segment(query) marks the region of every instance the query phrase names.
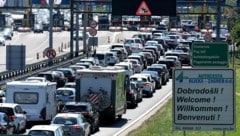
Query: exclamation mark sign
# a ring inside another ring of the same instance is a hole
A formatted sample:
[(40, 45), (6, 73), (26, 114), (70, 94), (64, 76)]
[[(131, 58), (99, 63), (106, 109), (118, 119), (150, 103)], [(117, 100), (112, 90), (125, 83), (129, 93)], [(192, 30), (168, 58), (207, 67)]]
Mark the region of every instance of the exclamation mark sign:
[(223, 92), (223, 88), (221, 88), (221, 95)]
[(220, 118), (220, 114), (218, 114), (218, 121)]
[(228, 107), (228, 105), (226, 105), (225, 108), (225, 113), (227, 111)]

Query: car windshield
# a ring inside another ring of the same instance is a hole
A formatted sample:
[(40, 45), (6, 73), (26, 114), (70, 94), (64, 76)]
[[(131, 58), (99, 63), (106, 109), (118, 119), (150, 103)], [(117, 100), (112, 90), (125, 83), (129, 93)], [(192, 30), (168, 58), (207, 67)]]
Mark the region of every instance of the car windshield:
[(54, 132), (46, 130), (31, 130), (28, 134), (28, 135), (33, 136), (54, 136)]

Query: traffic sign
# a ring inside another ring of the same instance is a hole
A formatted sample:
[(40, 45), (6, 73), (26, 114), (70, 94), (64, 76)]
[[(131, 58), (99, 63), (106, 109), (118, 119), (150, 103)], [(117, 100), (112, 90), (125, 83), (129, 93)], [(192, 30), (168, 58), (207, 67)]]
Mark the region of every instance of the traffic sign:
[(152, 13), (151, 12), (148, 6), (145, 1), (142, 1), (138, 8), (136, 12), (136, 15), (143, 16), (151, 16)]
[(228, 67), (228, 45), (225, 43), (214, 43), (216, 42), (210, 43), (199, 43), (195, 42), (197, 43), (193, 43), (192, 48), (192, 67)]
[(96, 36), (97, 34), (97, 30), (94, 28), (90, 28), (88, 31), (91, 36)]
[(98, 24), (97, 21), (93, 20), (92, 21), (91, 20), (89, 24), (91, 28), (96, 28)]
[(173, 128), (176, 130), (192, 130), (190, 131), (199, 130), (230, 130), (232, 131), (236, 129), (236, 117), (235, 111), (236, 107), (235, 100), (235, 73), (234, 69), (174, 69), (173, 84)]
[(51, 49), (47, 49), (46, 54), (46, 56), (50, 59), (52, 59), (56, 57), (56, 51), (54, 49), (50, 48)]

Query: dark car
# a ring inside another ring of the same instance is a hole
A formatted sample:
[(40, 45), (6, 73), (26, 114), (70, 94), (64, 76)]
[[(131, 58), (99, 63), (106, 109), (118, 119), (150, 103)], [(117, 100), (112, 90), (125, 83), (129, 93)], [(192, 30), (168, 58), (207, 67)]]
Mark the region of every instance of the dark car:
[(75, 71), (71, 68), (58, 68), (57, 71), (62, 71), (63, 72), (65, 77), (67, 77), (69, 83), (70, 82), (75, 82)]
[(172, 75), (173, 71), (176, 67), (176, 61), (172, 59), (159, 59), (158, 62), (158, 64), (166, 64), (167, 68), (169, 72), (169, 77), (172, 78)]
[(12, 120), (5, 114), (7, 113), (1, 112), (0, 113), (0, 135), (5, 134), (13, 134), (14, 126)]
[(180, 60), (182, 65), (186, 65), (185, 64), (190, 66), (191, 64), (191, 57), (189, 53), (180, 53), (181, 59), (182, 60)]
[(150, 74), (153, 80), (154, 78), (156, 85), (156, 89), (160, 89), (162, 86), (162, 81), (160, 76), (159, 76), (157, 71), (151, 71), (145, 70), (140, 73), (146, 74)]
[(100, 116), (98, 111), (96, 107), (90, 103), (86, 102), (67, 102), (64, 107), (63, 106), (62, 112), (68, 112), (81, 113), (86, 119), (90, 124), (91, 126), (91, 133), (93, 133), (99, 131), (100, 120), (99, 119)]
[(130, 82), (128, 87), (127, 88), (126, 94), (127, 102), (128, 106), (132, 108), (134, 108), (138, 106), (138, 102), (142, 101), (142, 89), (139, 87), (137, 82)]
[(36, 75), (39, 77), (45, 77), (48, 81), (52, 82), (56, 82), (57, 84), (57, 88), (62, 87), (64, 87), (65, 84), (68, 80), (63, 73), (64, 72), (58, 71), (47, 71), (45, 72), (41, 72)]
[(157, 71), (159, 76), (160, 78), (161, 76), (162, 84), (162, 85), (166, 85), (167, 83), (167, 76), (164, 70), (163, 66), (152, 65), (148, 67), (147, 70), (150, 71)]

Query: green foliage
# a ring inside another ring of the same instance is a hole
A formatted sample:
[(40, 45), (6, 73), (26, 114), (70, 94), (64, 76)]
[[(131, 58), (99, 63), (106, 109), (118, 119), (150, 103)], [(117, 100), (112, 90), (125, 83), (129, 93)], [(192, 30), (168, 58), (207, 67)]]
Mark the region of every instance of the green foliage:
[(237, 47), (238, 46), (240, 45), (240, 18), (238, 18), (236, 22), (235, 23), (235, 24), (232, 28), (230, 36), (233, 41), (237, 43)]

